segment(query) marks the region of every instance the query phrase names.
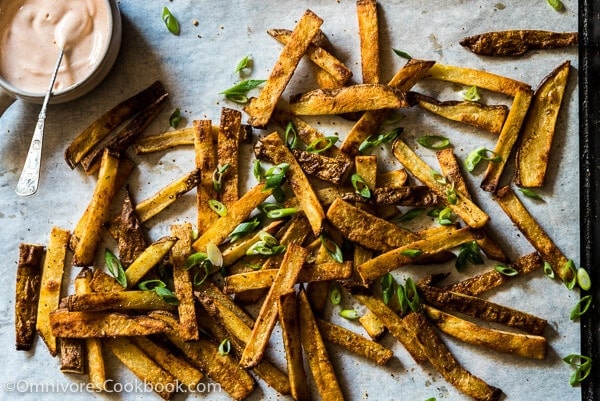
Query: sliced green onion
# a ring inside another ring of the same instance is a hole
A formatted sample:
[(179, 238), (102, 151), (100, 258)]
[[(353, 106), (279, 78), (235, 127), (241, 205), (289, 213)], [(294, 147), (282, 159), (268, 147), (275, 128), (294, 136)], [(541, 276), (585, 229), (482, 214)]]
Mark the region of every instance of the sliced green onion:
[(230, 242), (234, 242), (252, 231), (257, 228), (260, 224), (260, 220), (256, 217), (252, 219), (239, 224), (228, 236)]
[(221, 252), (218, 246), (212, 242), (208, 242), (206, 252), (208, 261), (214, 266), (217, 267), (221, 267), (223, 264), (223, 257)]
[(392, 49), (394, 53), (400, 57), (404, 58), (409, 60), (413, 58), (407, 53), (403, 51), (396, 49)]
[(579, 384), (588, 377), (591, 371), (592, 363), (592, 358), (584, 355), (570, 354), (563, 358), (563, 361), (576, 369), (576, 371), (571, 375), (570, 380), (570, 385), (574, 386)]
[(213, 172), (212, 178), (213, 182), (213, 187), (216, 192), (220, 192), (222, 187), (222, 182), (223, 176), (228, 169), (229, 169), (230, 165), (228, 162), (227, 164), (226, 164), (222, 166), (217, 166), (217, 167)]
[(242, 104), (247, 104), (249, 100), (246, 94), (228, 94), (224, 96), (226, 99), (235, 103)]
[(412, 278), (409, 277), (405, 283), (405, 292), (407, 301), (410, 308), (413, 312), (417, 312), (420, 308), (421, 304), (421, 300), (419, 295), (415, 284)]
[(398, 301), (400, 307), (401, 315), (405, 315), (410, 309), (409, 302), (408, 304), (408, 299), (406, 296), (406, 291), (403, 285), (398, 285), (396, 293), (397, 293)]
[(422, 214), (425, 209), (421, 208), (414, 208), (407, 211), (407, 212), (400, 216), (393, 219), (393, 223), (398, 223), (407, 222), (412, 220), (419, 216), (421, 214)]
[(403, 129), (402, 127), (397, 127), (390, 131), (385, 133), (381, 133), (376, 135), (371, 135), (364, 140), (359, 146), (359, 154), (366, 150), (372, 148), (376, 147), (383, 143), (390, 143), (398, 137), (402, 133)]
[(566, 264), (565, 269), (569, 269), (572, 273), (572, 279), (569, 279), (571, 280), (565, 282), (566, 287), (571, 290), (574, 288), (577, 283), (577, 270), (574, 263), (571, 259), (569, 259)]
[(214, 199), (210, 199), (208, 202), (209, 207), (214, 211), (221, 217), (223, 217), (227, 215), (227, 210), (226, 206), (222, 203)]
[(449, 206), (443, 208), (437, 209), (433, 209), (428, 215), (435, 217), (440, 225), (450, 225), (454, 224), (455, 215), (454, 215), (452, 210)]
[(430, 170), (430, 175), (435, 182), (442, 185), (446, 185), (447, 183), (447, 179), (440, 173), (434, 170)]
[(591, 280), (589, 275), (586, 269), (585, 269), (581, 267), (577, 269), (577, 282), (580, 288), (584, 290), (584, 291), (588, 291), (591, 287)]
[(323, 233), (320, 236), (321, 243), (325, 248), (328, 253), (335, 261), (339, 263), (343, 263), (343, 255), (341, 249), (327, 234)]
[(477, 86), (472, 86), (463, 92), (463, 98), (466, 100), (476, 102), (480, 100), (481, 98), (479, 94)]
[(339, 315), (342, 317), (349, 320), (355, 320), (359, 318), (360, 316), (358, 312), (356, 310), (352, 309), (350, 309), (340, 310)]
[(336, 136), (327, 136), (320, 138), (316, 139), (307, 146), (306, 151), (312, 153), (319, 154), (331, 148), (340, 138)]
[(260, 231), (258, 234), (260, 240), (265, 242), (268, 246), (275, 246), (279, 244), (279, 243), (278, 239), (269, 233), (264, 231)]
[(371, 193), (369, 188), (363, 178), (359, 175), (355, 173), (351, 175), (351, 183), (356, 192), (360, 195), (365, 198), (369, 198), (371, 197)]
[(518, 271), (513, 268), (509, 266), (499, 264), (501, 265), (495, 265), (495, 270), (499, 273), (503, 275), (511, 277), (514, 276), (518, 275)]
[(236, 94), (234, 95), (245, 95), (251, 90), (263, 84), (267, 80), (261, 80), (249, 79), (238, 83), (231, 87), (219, 93), (221, 94), (228, 95)]
[(427, 148), (437, 150), (446, 148), (450, 146), (450, 140), (446, 137), (434, 135), (426, 135), (417, 139), (417, 142), (421, 145)]
[(163, 7), (162, 18), (165, 25), (169, 31), (170, 32), (175, 35), (179, 35), (180, 33), (180, 26), (178, 21), (175, 17), (167, 7)]
[(287, 163), (281, 163), (270, 168), (266, 171), (264, 175), (265, 179), (265, 189), (273, 189), (280, 186), (285, 178), (285, 175), (289, 169), (290, 165)]
[(455, 267), (458, 272), (462, 272), (466, 267), (468, 263), (477, 264), (483, 264), (484, 262), (483, 258), (481, 255), (479, 246), (476, 241), (472, 241), (465, 244), (461, 245), (457, 258), (455, 262)]
[(547, 262), (544, 262), (543, 269), (545, 275), (552, 279), (554, 279), (555, 275), (554, 271), (552, 268), (551, 264)]
[(166, 285), (162, 280), (156, 279), (152, 279), (154, 280), (149, 280), (143, 281), (141, 282), (137, 285), (140, 290), (149, 291), (149, 290), (153, 290), (158, 287), (166, 287)]
[(181, 113), (179, 108), (176, 108), (173, 112), (169, 118), (169, 125), (174, 128), (176, 128), (179, 124), (181, 120)]
[(394, 279), (391, 273), (386, 273), (381, 279), (382, 292), (382, 296), (383, 302), (387, 305), (390, 301), (394, 293)]
[(289, 149), (296, 149), (298, 146), (298, 139), (297, 132), (293, 123), (292, 122), (288, 122), (288, 123), (285, 130), (285, 141)]
[(274, 254), (273, 253), (272, 247), (268, 245), (265, 241), (257, 241), (248, 248), (246, 252), (246, 255), (251, 255), (249, 256), (256, 255), (270, 256)]
[(424, 252), (418, 249), (406, 249), (401, 251), (401, 254), (407, 256), (412, 257), (410, 258), (416, 257), (422, 254)]
[(563, 10), (564, 6), (564, 5), (561, 0), (547, 0), (548, 4), (552, 7), (557, 11), (559, 11)]
[(107, 248), (105, 250), (105, 263), (107, 268), (109, 272), (123, 288), (127, 288), (127, 279), (125, 274), (125, 270), (121, 262), (112, 251)]
[(281, 186), (277, 186), (277, 187), (272, 188), (272, 195), (274, 199), (278, 202), (284, 202), (286, 197), (286, 195), (284, 191)]
[(294, 215), (298, 212), (298, 208), (281, 208), (279, 209), (271, 210), (267, 212), (266, 216), (272, 219), (278, 219), (288, 217)]
[(258, 264), (255, 264), (245, 263), (246, 266), (249, 267), (254, 270), (260, 270), (262, 266)]
[(455, 189), (453, 184), (452, 187), (446, 190), (446, 200), (449, 205), (456, 205), (456, 204), (458, 201), (458, 195)]
[(270, 211), (271, 211), (284, 208), (284, 207), (281, 203), (273, 202), (262, 202), (258, 207), (261, 212), (265, 214), (266, 214)]
[(255, 178), (258, 182), (262, 182), (264, 179), (265, 172), (263, 168), (262, 167), (260, 160), (254, 160), (253, 165), (253, 174)]
[(587, 295), (585, 296), (580, 298), (580, 299), (573, 308), (570, 313), (570, 318), (571, 320), (575, 320), (587, 312), (593, 300), (592, 295)]
[(178, 305), (179, 301), (176, 295), (169, 289), (165, 287), (160, 287), (160, 286), (154, 288), (155, 293), (161, 297), (165, 302), (171, 305)]
[(543, 199), (538, 193), (531, 189), (527, 188), (518, 188), (520, 192), (524, 194), (526, 196), (533, 199), (543, 201)]
[(330, 295), (330, 299), (332, 304), (334, 305), (338, 305), (341, 303), (342, 295), (341, 289), (340, 285), (336, 282), (335, 281), (331, 284)]
[(247, 55), (241, 59), (238, 63), (234, 72), (234, 73), (238, 73), (244, 69), (249, 68), (251, 65), (251, 60), (249, 55)]
[(228, 354), (230, 353), (231, 349), (231, 345), (230, 341), (226, 338), (219, 344), (218, 351), (221, 356), (229, 355)]
[(184, 267), (187, 271), (188, 270), (195, 266), (200, 265), (205, 262), (208, 261), (208, 257), (206, 253), (202, 252), (196, 252), (198, 253), (191, 254), (186, 260), (186, 262)]
[(210, 272), (208, 264), (205, 263), (200, 265), (201, 268), (194, 274), (193, 281), (193, 285), (198, 286), (204, 283), (204, 282), (208, 277)]

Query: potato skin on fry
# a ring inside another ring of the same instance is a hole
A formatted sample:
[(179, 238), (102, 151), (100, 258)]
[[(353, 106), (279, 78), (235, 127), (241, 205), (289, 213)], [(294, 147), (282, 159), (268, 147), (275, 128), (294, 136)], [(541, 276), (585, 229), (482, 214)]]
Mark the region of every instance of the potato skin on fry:
[(19, 245), (19, 260), (17, 270), (17, 276), (15, 298), (15, 318), (16, 350), (29, 350), (33, 344), (33, 340), (36, 328), (38, 304), (42, 270), (42, 262), (44, 254), (44, 247), (41, 245), (23, 243)]
[(578, 43), (578, 32), (569, 32), (563, 33), (539, 30), (507, 30), (503, 31), (489, 32), (464, 38), (459, 43), (473, 52), (479, 55), (490, 56), (519, 56), (533, 49), (550, 49), (575, 45)]

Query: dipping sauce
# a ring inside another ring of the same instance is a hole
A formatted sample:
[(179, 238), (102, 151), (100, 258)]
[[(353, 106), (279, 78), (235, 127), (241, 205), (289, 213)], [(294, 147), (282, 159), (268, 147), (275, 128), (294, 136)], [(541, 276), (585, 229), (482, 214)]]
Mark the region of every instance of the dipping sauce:
[(11, 85), (22, 91), (33, 93), (43, 93), (47, 91), (52, 70), (61, 48), (65, 51), (54, 88), (55, 91), (63, 91), (85, 80), (101, 62), (108, 48), (111, 31), (111, 12), (108, 2), (104, 0), (0, 0), (0, 76)]

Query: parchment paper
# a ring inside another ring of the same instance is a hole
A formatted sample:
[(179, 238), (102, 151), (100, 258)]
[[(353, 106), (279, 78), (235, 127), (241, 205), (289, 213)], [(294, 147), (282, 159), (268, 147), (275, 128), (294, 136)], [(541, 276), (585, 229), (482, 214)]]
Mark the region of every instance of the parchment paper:
[[(168, 116), (179, 106), (188, 126), (195, 119), (209, 118), (218, 123), (222, 106), (240, 108), (218, 94), (241, 79), (233, 70), (241, 58), (250, 54), (254, 64), (247, 78), (266, 79), (282, 47), (265, 33), (268, 28), (292, 28), (308, 7), (325, 20), (322, 29), (334, 46), (336, 55), (354, 71), (353, 83), (361, 81), (355, 1), (239, 1), (217, 2), (185, 0), (161, 1), (124, 0), (119, 3), (123, 19), (123, 45), (116, 64), (106, 80), (85, 97), (71, 103), (51, 106), (48, 113), (41, 184), (36, 195), (22, 199), (13, 193), (40, 107), (17, 101), (0, 119), (0, 252), (2, 256), (0, 334), (3, 358), (0, 364), (0, 400), (119, 400), (160, 399), (157, 395), (136, 387), (137, 379), (110, 355), (106, 355), (108, 377), (131, 391), (98, 394), (85, 390), (86, 377), (60, 373), (58, 359), (51, 357), (39, 337), (30, 353), (14, 350), (14, 291), (19, 242), (46, 244), (53, 225), (72, 230), (90, 199), (96, 181), (78, 169), (72, 171), (63, 160), (64, 149), (79, 132), (110, 107), (160, 79), (171, 94), (168, 106), (145, 134), (154, 134), (168, 130)], [(577, 1), (565, 0), (565, 11), (557, 12), (544, 1), (465, 1), (381, 0), (379, 5), (382, 82), (386, 82), (406, 61), (391, 53), (394, 47), (415, 57), (486, 70), (526, 82), (535, 88), (544, 77), (564, 60), (571, 60), (572, 71), (558, 123), (546, 187), (540, 190), (544, 203), (520, 197), (567, 257), (579, 261), (578, 119), (577, 48), (531, 52), (522, 57), (493, 59), (474, 55), (457, 44), (465, 36), (499, 29), (542, 29), (558, 31), (577, 31)], [(572, 369), (560, 360), (569, 353), (579, 353), (579, 325), (569, 320), (569, 313), (579, 294), (537, 272), (489, 294), (490, 300), (547, 318), (548, 355), (542, 362), (510, 356), (459, 342), (447, 336), (442, 337), (465, 368), (505, 392), (507, 400), (580, 400), (580, 388), (568, 385)], [(381, 342), (393, 350), (395, 357), (382, 368), (332, 345), (328, 348), (347, 400), (423, 400), (434, 397), (438, 400), (468, 400), (429, 366), (417, 366), (398, 342), (388, 335)], [(403, 139), (413, 146), (417, 137), (431, 133), (451, 137), (460, 160), (478, 145), (493, 148), (496, 138), (479, 130), (438, 118), (415, 109), (400, 113), (404, 117), (396, 124), (404, 127)], [(170, 151), (134, 158), (140, 164), (130, 180), (134, 198), (141, 201), (194, 167), (193, 149), (181, 148)], [(533, 250), (488, 195), (479, 189), (482, 172), (467, 177), (476, 200), (492, 218), (491, 227), (513, 259)], [(145, 224), (152, 239), (168, 233), (169, 224), (195, 220), (195, 193), (190, 193), (167, 211)], [(302, 62), (284, 96), (316, 87), (306, 61)], [(353, 123), (339, 118), (317, 118), (310, 121), (325, 133), (344, 135)], [(418, 278), (433, 271), (453, 271), (452, 264), (435, 268), (411, 267), (395, 273), (399, 281), (408, 276)], [(181, 23), (181, 36), (169, 34), (160, 16), (166, 5)], [(286, 399), (259, 380), (257, 389), (249, 399)], [(229, 399), (226, 394), (215, 391), (176, 395), (176, 399)], [(284, 353), (276, 330), (269, 354), (285, 370)], [(451, 84), (435, 94), (442, 99), (459, 99), (462, 88)], [(364, 334), (360, 325), (337, 318), (337, 308), (327, 311), (332, 320)], [(495, 266), (489, 260), (485, 266), (471, 266), (462, 276), (471, 276)], [(436, 165), (433, 153), (419, 147), (418, 151), (430, 165)], [(484, 101), (511, 102), (483, 91)], [(250, 169), (250, 148), (246, 146), (242, 166)], [(381, 153), (381, 168), (390, 168), (389, 155)], [(67, 267), (66, 277), (73, 277), (80, 269)], [(71, 286), (63, 289), (64, 295), (73, 290)], [(352, 301), (345, 299), (345, 307), (353, 306)]]

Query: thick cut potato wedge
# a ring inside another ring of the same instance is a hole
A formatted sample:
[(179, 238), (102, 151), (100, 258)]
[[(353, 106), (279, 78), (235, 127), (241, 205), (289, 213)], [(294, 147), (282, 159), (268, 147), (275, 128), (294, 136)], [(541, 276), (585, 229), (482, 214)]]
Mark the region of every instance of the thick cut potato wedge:
[(17, 350), (29, 350), (33, 344), (34, 337), (36, 330), (37, 315), (43, 266), (43, 260), (45, 252), (44, 246), (35, 244), (21, 243), (19, 246), (19, 257), (16, 276), (15, 305), (15, 342)]
[(132, 144), (132, 148), (135, 154), (140, 155), (162, 151), (179, 146), (186, 146), (193, 145), (194, 141), (194, 134), (195, 130), (193, 126), (179, 129), (158, 134), (140, 137)]
[(209, 206), (209, 201), (218, 199), (218, 195), (213, 182), (213, 174), (219, 168), (216, 153), (217, 147), (213, 139), (212, 128), (212, 122), (209, 120), (194, 120), (193, 124), (195, 129), (194, 141), (195, 159), (196, 167), (199, 171), (199, 182), (197, 188), (197, 204), (198, 216), (197, 225), (199, 234), (204, 233), (210, 225), (214, 223), (219, 217)]
[(479, 55), (490, 56), (519, 56), (533, 49), (552, 49), (556, 48), (576, 45), (578, 42), (578, 32), (555, 32), (539, 30), (508, 30), (500, 31), (488, 32), (464, 38), (459, 43), (473, 52)]
[(178, 240), (178, 238), (169, 236), (165, 236), (158, 239), (149, 246), (129, 265), (125, 271), (125, 275), (127, 279), (127, 288), (131, 289), (139, 283), (145, 275), (165, 257)]
[(357, 0), (356, 7), (358, 23), (358, 30), (360, 41), (361, 69), (362, 73), (362, 83), (369, 84), (378, 84), (380, 80), (379, 73), (380, 66), (379, 59), (379, 26), (377, 14), (377, 4), (376, 0)]

